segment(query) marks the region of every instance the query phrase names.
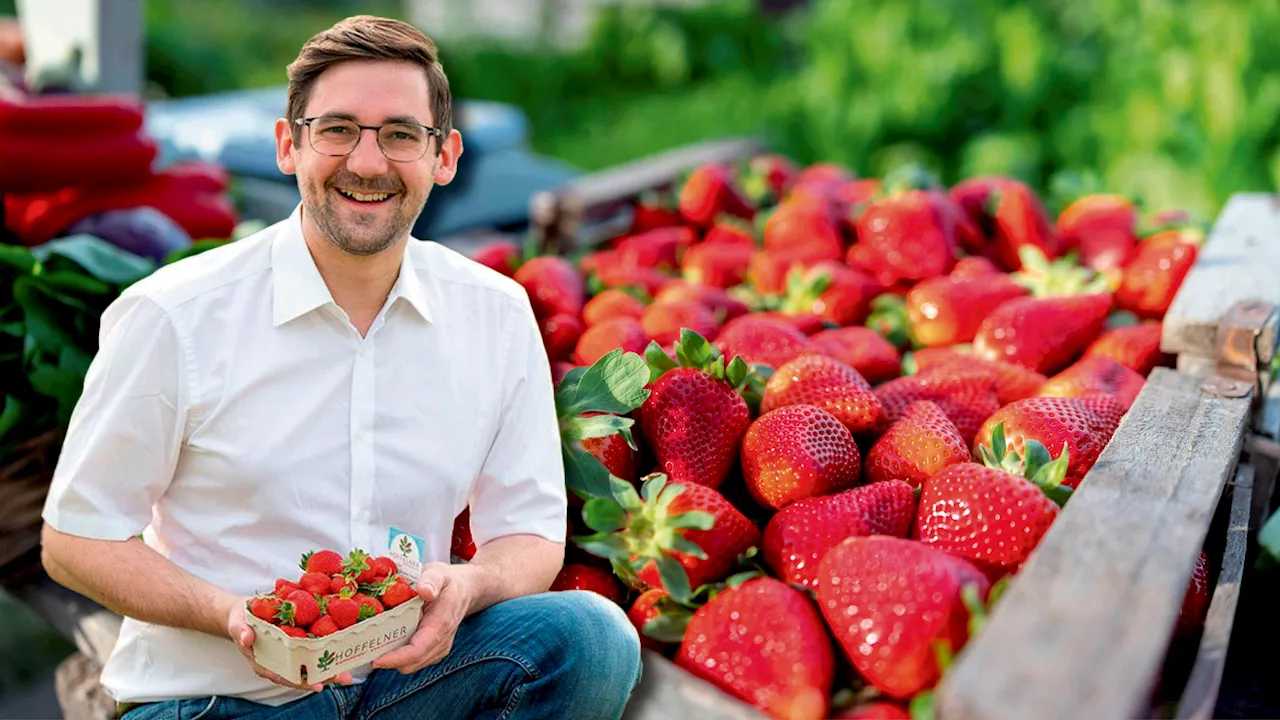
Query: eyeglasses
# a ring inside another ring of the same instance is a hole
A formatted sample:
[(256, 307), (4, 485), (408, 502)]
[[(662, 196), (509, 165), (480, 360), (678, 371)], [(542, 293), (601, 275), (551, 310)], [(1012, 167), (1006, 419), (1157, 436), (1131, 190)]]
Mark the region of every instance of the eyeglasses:
[(339, 157), (347, 155), (355, 149), (360, 141), (364, 130), (375, 130), (379, 148), (386, 158), (395, 162), (412, 162), (424, 157), (433, 136), (443, 139), (443, 131), (437, 128), (413, 123), (390, 123), (378, 126), (361, 125), (350, 120), (323, 116), (296, 119), (295, 124), (310, 127), (310, 145), (318, 153), (328, 156)]

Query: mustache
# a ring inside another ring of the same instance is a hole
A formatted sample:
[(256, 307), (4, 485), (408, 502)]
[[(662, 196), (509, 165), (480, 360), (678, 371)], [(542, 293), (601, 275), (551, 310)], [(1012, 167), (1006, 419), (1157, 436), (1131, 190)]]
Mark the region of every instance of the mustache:
[(343, 171), (335, 174), (326, 181), (326, 188), (340, 187), (350, 192), (371, 193), (397, 193), (403, 190), (403, 185), (391, 177), (381, 178), (365, 178), (350, 172)]

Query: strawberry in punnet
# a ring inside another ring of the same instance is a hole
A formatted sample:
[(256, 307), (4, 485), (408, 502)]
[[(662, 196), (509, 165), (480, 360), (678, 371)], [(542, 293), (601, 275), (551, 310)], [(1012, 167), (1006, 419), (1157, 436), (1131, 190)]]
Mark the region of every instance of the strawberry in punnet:
[(722, 327), (715, 344), (726, 357), (740, 357), (749, 365), (759, 364), (776, 368), (803, 354), (820, 354), (821, 352), (804, 333), (791, 324), (770, 318), (763, 318), (756, 315), (746, 315), (728, 322)]
[(1114, 294), (1117, 308), (1130, 311), (1141, 319), (1162, 319), (1186, 276), (1195, 262), (1205, 234), (1200, 228), (1182, 227), (1163, 231), (1145, 239), (1140, 243), (1133, 259), (1125, 269), (1120, 286)]
[(360, 605), (353, 597), (353, 593), (344, 593), (329, 598), (326, 603), (326, 614), (331, 617), (339, 629), (344, 629), (356, 624), (360, 618)]
[(1015, 363), (1047, 375), (1055, 373), (1063, 369), (1101, 334), (1112, 305), (1112, 297), (1106, 293), (1090, 293), (1079, 295), (1017, 298), (1006, 302), (986, 317), (980, 326), (973, 343), (975, 353), (988, 359)]
[(905, 308), (909, 318), (912, 335), (918, 344), (925, 347), (951, 346), (972, 341), (984, 319), (1006, 301), (1027, 295), (1027, 290), (1007, 275), (988, 275), (976, 277), (956, 277), (952, 275), (925, 279), (909, 291), (905, 299)]
[(1130, 408), (1145, 384), (1145, 379), (1141, 375), (1110, 358), (1098, 355), (1085, 357), (1051, 378), (1041, 388), (1037, 395), (1044, 397), (1085, 397), (1099, 394), (1111, 396), (1126, 410)]
[(1085, 398), (1035, 397), (1017, 401), (1002, 408), (986, 420), (974, 441), (974, 453), (979, 457), (984, 450), (991, 452), (993, 431), (997, 425), (1002, 425), (1009, 452), (1025, 455), (1027, 440), (1035, 440), (1048, 449), (1052, 456), (1059, 456), (1065, 450), (1069, 455), (1069, 466), (1062, 484), (1073, 489), (1077, 487), (1109, 442), (1125, 412), (1115, 399), (1103, 394)]
[(1057, 228), (1065, 247), (1077, 250), (1081, 264), (1105, 274), (1119, 274), (1132, 258), (1137, 242), (1137, 213), (1134, 204), (1127, 198), (1119, 195), (1095, 193), (1083, 196), (1073, 202), (1062, 211), (1057, 220)]
[(375, 572), (375, 582), (380, 582), (384, 580), (388, 577), (398, 572), (398, 568), (394, 561), (390, 557), (384, 556), (377, 556), (372, 562)]
[(360, 615), (361, 621), (384, 611), (384, 607), (380, 601), (374, 597), (362, 593), (358, 593), (353, 596), (361, 608)]
[[(296, 626), (285, 625), (283, 626), (279, 626), (280, 630), (287, 636), (298, 638), (309, 638), (308, 631)], [(317, 623), (313, 623), (312, 628), (321, 621), (317, 620)]]
[(254, 616), (269, 623), (276, 624), (280, 623), (280, 616), (282, 600), (278, 597), (260, 595), (252, 598), (248, 605), (249, 612)]
[(646, 303), (632, 294), (623, 290), (611, 288), (604, 290), (587, 301), (584, 306), (582, 316), (585, 326), (589, 327), (613, 318), (622, 317), (631, 317), (638, 320), (644, 313)]
[(471, 259), (508, 277), (512, 277), (521, 264), (523, 258), (521, 247), (514, 242), (507, 240), (498, 240), (489, 243), (475, 252)]
[(548, 255), (531, 258), (516, 271), (513, 278), (526, 289), (537, 320), (542, 320), (561, 313), (580, 316), (586, 300), (586, 285), (584, 279), (568, 260), (561, 257)]
[(282, 624), (290, 624), (301, 627), (311, 626), (322, 614), (318, 603), (314, 595), (304, 590), (295, 590), (286, 595), (281, 604), (279, 615)]
[(784, 364), (766, 381), (759, 409), (762, 414), (784, 406), (804, 404), (818, 407), (832, 414), (854, 434), (872, 431), (879, 426), (883, 413), (880, 403), (867, 381), (853, 368), (825, 355), (803, 355)]
[(923, 348), (912, 353), (911, 359), (918, 373), (922, 375), (939, 368), (948, 368), (955, 370), (987, 373), (995, 378), (998, 402), (1001, 407), (1017, 400), (1036, 395), (1047, 380), (1045, 376), (1023, 366), (998, 360), (991, 360), (954, 348)]
[(664, 288), (654, 299), (655, 303), (683, 301), (690, 301), (699, 303), (711, 310), (716, 320), (717, 325), (749, 313), (750, 309), (746, 304), (730, 295), (722, 288), (683, 282), (676, 282)]
[(626, 352), (643, 353), (650, 340), (638, 319), (624, 316), (609, 319), (590, 326), (582, 334), (574, 351), (573, 361), (580, 366), (590, 366), (615, 349), (620, 349)]
[(769, 216), (763, 231), (763, 244), (765, 251), (773, 253), (784, 253), (798, 258), (807, 263), (817, 262), (825, 260), (836, 261), (841, 259), (845, 252), (839, 228), (830, 215), (826, 205), (805, 201), (788, 200), (778, 205)]
[(993, 429), (992, 451), (983, 446), (983, 464), (968, 462), (952, 465), (923, 482), (912, 536), (927, 545), (968, 560), (985, 573), (992, 582), (1019, 569), (1058, 515), (1060, 505), (1064, 504), (1070, 493), (1061, 486), (1069, 463), (1068, 452), (1063, 451), (1057, 459), (1051, 459), (1046, 448), (1034, 440), (1026, 442), (1024, 455), (1008, 451), (1001, 425)]
[(758, 577), (722, 591), (694, 613), (674, 662), (680, 667), (764, 711), (768, 716), (782, 720), (820, 720), (826, 717), (835, 664), (833, 649), (821, 616), (807, 595), (774, 578)]
[(624, 599), (624, 591), (617, 579), (611, 572), (594, 566), (570, 563), (563, 566), (550, 587), (550, 591), (584, 590), (594, 592), (620, 605)]
[(1197, 557), (1180, 612), (1176, 622), (1175, 634), (1179, 636), (1186, 636), (1194, 634), (1203, 625), (1207, 611), (1209, 587), (1209, 562), (1206, 553), (1202, 550)]
[(343, 574), (353, 578), (358, 584), (368, 584), (374, 581), (376, 577), (376, 571), (372, 563), (372, 558), (364, 550), (354, 549), (348, 555), (344, 562), (342, 569)]
[(1123, 326), (1104, 331), (1085, 351), (1084, 356), (1098, 355), (1111, 358), (1146, 378), (1155, 366), (1174, 367), (1175, 357), (1161, 351), (1162, 324), (1155, 321), (1146, 321), (1135, 325)]
[(655, 343), (645, 351), (650, 368), (650, 391), (640, 410), (643, 436), (655, 455), (659, 469), (675, 482), (719, 487), (737, 460), (739, 445), (750, 423), (751, 411), (741, 392), (760, 380), (739, 357), (726, 364), (725, 356), (713, 358), (713, 347), (697, 333), (685, 329), (676, 345), (677, 364)]
[[(316, 637), (322, 637), (336, 633), (339, 629), (332, 617), (324, 614), (309, 627), (310, 634)], [(295, 636), (300, 637), (294, 633)]]
[(349, 590), (352, 594), (358, 591), (358, 585), (353, 578), (338, 574), (331, 577), (327, 594), (337, 595), (345, 590)]
[(464, 507), (461, 513), (455, 517), (451, 538), (450, 555), (465, 561), (472, 559), (476, 551), (476, 547), (471, 532), (469, 522), (469, 507)]
[(379, 593), (378, 598), (384, 608), (391, 609), (415, 597), (417, 593), (414, 588), (403, 576), (395, 575), (389, 577), (382, 583)]
[(681, 187), (678, 200), (680, 214), (687, 222), (699, 227), (710, 227), (723, 214), (749, 219), (754, 217), (754, 209), (737, 186), (730, 167), (719, 164), (704, 164), (693, 170)]
[(274, 594), (278, 597), (283, 597), (288, 591), (300, 589), (302, 588), (294, 582), (283, 578), (279, 578), (275, 581), (274, 588)]
[(644, 359), (637, 354), (614, 350), (589, 367), (571, 370), (555, 389), (555, 402), (565, 463), (565, 478), (572, 505), (589, 497), (608, 496), (610, 492), (608, 479), (611, 474), (618, 475), (626, 482), (634, 482), (637, 446), (631, 430), (636, 421), (630, 415), (651, 396), (646, 386), (651, 376)]
[(872, 483), (836, 493), (806, 498), (787, 505), (771, 517), (764, 530), (762, 551), (764, 562), (782, 580), (811, 589), (818, 585), (817, 567), (820, 560), (827, 551), (849, 537), (879, 534), (906, 537), (910, 532), (916, 514), (916, 498), (911, 486), (899, 479)]
[(304, 554), (300, 561), (300, 568), (305, 572), (315, 572), (330, 576), (338, 574), (342, 571), (343, 559), (341, 555), (335, 551), (325, 549)]
[(923, 400), (931, 401), (947, 415), (966, 442), (970, 443), (984, 421), (1001, 407), (996, 387), (996, 378), (981, 370), (944, 367), (927, 372), (895, 379), (876, 387), (874, 391), (880, 400), (884, 413), (884, 425), (886, 429), (899, 420), (914, 403)]
[(849, 661), (869, 683), (894, 699), (904, 700), (934, 686), (941, 676), (937, 656), (939, 644), (951, 655), (958, 654), (969, 637), (970, 603), (985, 603), (991, 586), (984, 574), (967, 561), (913, 540), (882, 535), (848, 538), (824, 555), (818, 566), (817, 602), (830, 630)]
[(583, 519), (595, 534), (572, 538), (576, 544), (594, 555), (610, 559), (618, 575), (629, 583), (643, 587), (661, 588), (682, 604), (691, 601), (694, 588), (724, 579), (736, 566), (741, 555), (760, 542), (760, 531), (718, 491), (702, 485), (669, 482), (665, 475), (657, 473), (644, 478), (640, 494), (632, 485), (611, 479), (613, 497), (593, 497), (583, 508)]
[(933, 402), (925, 400), (913, 403), (901, 417), (869, 448), (863, 471), (868, 482), (902, 480), (918, 488), (926, 479), (951, 465), (971, 461), (971, 456), (966, 441), (945, 413)]
[(753, 422), (742, 441), (741, 451), (744, 480), (751, 496), (760, 506), (776, 510), (803, 498), (835, 492), (858, 484), (861, 472), (861, 457), (853, 435), (837, 417), (818, 407), (800, 404), (784, 406), (763, 414)]
[(753, 259), (758, 251), (753, 245), (706, 241), (690, 248), (685, 254), (682, 260), (682, 277), (690, 283), (721, 288), (729, 288), (740, 284), (746, 280)]
[(556, 314), (539, 323), (545, 351), (549, 359), (553, 361), (564, 361), (571, 357), (585, 329), (581, 320), (576, 315)]
[(300, 589), (313, 595), (323, 595), (329, 592), (331, 581), (330, 576), (320, 572), (307, 572), (302, 575), (297, 583)]
[(642, 327), (649, 338), (660, 345), (667, 346), (677, 341), (683, 329), (689, 329), (708, 339), (713, 340), (718, 332), (720, 324), (712, 310), (698, 302), (687, 300), (671, 300), (652, 303), (647, 307), (640, 320)]
[(901, 376), (902, 357), (898, 350), (882, 336), (869, 328), (856, 326), (824, 330), (811, 336), (812, 343), (823, 353), (857, 370), (869, 383), (876, 385)]

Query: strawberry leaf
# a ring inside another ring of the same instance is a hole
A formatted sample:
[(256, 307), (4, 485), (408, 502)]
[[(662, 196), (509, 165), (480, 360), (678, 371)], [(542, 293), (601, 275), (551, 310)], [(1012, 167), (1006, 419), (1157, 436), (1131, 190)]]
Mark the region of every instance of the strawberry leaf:
[(714, 516), (704, 511), (689, 511), (672, 516), (669, 520), (669, 527), (676, 529), (694, 529), (706, 531), (711, 529), (714, 525)]
[(671, 597), (680, 602), (688, 602), (691, 598), (691, 590), (687, 573), (683, 567), (675, 559), (668, 555), (663, 554), (655, 558), (659, 576), (665, 589)]
[(976, 636), (981, 630), (986, 621), (987, 616), (986, 609), (978, 592), (977, 586), (973, 583), (966, 583), (961, 590), (961, 600), (970, 614), (968, 628), (970, 637)]
[(631, 483), (610, 474), (608, 480), (610, 488), (610, 495), (627, 513), (638, 513), (644, 509), (644, 502)]
[(736, 389), (741, 388), (747, 377), (750, 370), (745, 361), (739, 356), (735, 356), (728, 365), (725, 371), (725, 378), (731, 386)]
[(650, 369), (649, 382), (653, 382), (660, 378), (664, 373), (679, 366), (656, 341), (651, 341), (645, 351), (645, 358)]
[(928, 690), (917, 694), (911, 700), (909, 704), (909, 713), (912, 720), (933, 720), (935, 716), (934, 705), (934, 695), (932, 690)]
[(685, 631), (693, 613), (686, 611), (674, 610), (665, 612), (645, 622), (641, 630), (644, 635), (659, 642), (670, 643), (679, 643), (683, 641)]
[(612, 533), (601, 532), (586, 536), (574, 536), (572, 539), (576, 545), (585, 551), (602, 558), (615, 558), (627, 551), (626, 542), (622, 536)]
[(615, 415), (596, 415), (596, 416), (572, 418), (562, 423), (561, 428), (562, 438), (578, 440), (596, 438), (607, 437), (628, 431), (635, 422), (632, 418)]
[(643, 404), (650, 392), (645, 388), (649, 380), (645, 368), (645, 359), (634, 353), (625, 352), (620, 348), (615, 348), (590, 366), (582, 375), (576, 387), (576, 394), (563, 410), (564, 415), (575, 416), (587, 411), (593, 411), (617, 414), (626, 414)]
[(583, 498), (612, 497), (609, 482), (610, 474), (607, 468), (594, 456), (584, 450), (562, 443), (562, 454), (565, 471), (566, 486)]
[(558, 414), (564, 416), (563, 408), (569, 405), (576, 398), (580, 381), (588, 368), (583, 366), (575, 366), (565, 373), (556, 389), (555, 398)]
[(705, 551), (697, 544), (680, 535), (673, 533), (671, 538), (667, 545), (670, 550), (694, 557), (703, 560), (708, 559)]
[(626, 526), (627, 514), (621, 506), (612, 500), (604, 498), (592, 498), (585, 503), (582, 512), (584, 522), (591, 529), (601, 533), (612, 533)]
[(731, 588), (735, 588), (752, 579), (765, 576), (765, 573), (759, 570), (749, 570), (732, 575), (725, 580), (725, 584)]
[(682, 327), (679, 340), (676, 344), (676, 354), (681, 366), (690, 368), (707, 369), (712, 359), (712, 347), (698, 332)]

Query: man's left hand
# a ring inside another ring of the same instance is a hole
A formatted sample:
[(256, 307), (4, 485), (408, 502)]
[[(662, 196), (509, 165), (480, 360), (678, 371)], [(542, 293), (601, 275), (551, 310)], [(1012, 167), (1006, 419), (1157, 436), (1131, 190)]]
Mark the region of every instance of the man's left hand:
[(470, 603), (470, 591), (464, 566), (436, 562), (424, 567), (417, 584), (417, 591), (424, 602), (423, 613), (416, 631), (406, 645), (389, 652), (374, 661), (371, 666), (376, 669), (394, 669), (404, 674), (414, 673), (445, 658), (451, 650), (456, 631), (467, 614)]

